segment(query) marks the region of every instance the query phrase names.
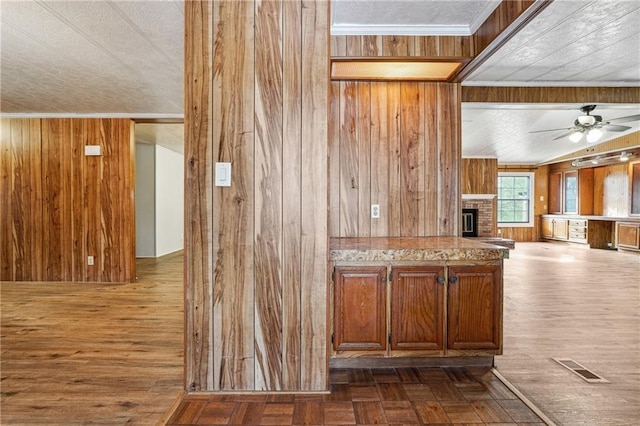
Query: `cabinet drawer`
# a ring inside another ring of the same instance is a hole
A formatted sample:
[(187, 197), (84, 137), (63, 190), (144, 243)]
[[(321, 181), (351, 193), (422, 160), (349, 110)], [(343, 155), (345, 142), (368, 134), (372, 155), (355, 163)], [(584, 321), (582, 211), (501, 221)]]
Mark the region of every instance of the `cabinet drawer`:
[(586, 239), (586, 232), (582, 231), (583, 232), (577, 231), (572, 231), (569, 236), (571, 240), (572, 239)]
[(588, 221), (584, 220), (570, 220), (569, 222), (569, 226), (572, 227), (586, 227), (587, 223), (586, 222)]

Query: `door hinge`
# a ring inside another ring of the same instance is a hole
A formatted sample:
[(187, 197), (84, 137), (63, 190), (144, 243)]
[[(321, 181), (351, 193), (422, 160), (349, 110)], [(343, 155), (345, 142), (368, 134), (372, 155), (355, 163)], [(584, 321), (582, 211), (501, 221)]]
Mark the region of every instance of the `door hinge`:
[(332, 332), (331, 337), (331, 344), (335, 343), (334, 342), (334, 335)]
[(388, 338), (388, 344), (391, 344), (392, 340), (392, 336), (391, 333), (389, 333)]
[(392, 270), (390, 270), (389, 273), (388, 278), (389, 282), (392, 282)]
[(335, 266), (332, 271), (331, 276), (332, 282), (335, 282)]

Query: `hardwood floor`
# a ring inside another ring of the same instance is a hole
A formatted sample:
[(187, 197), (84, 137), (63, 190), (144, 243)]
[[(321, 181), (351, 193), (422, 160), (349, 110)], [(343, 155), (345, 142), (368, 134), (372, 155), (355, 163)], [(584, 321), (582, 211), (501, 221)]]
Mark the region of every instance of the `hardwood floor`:
[(138, 259), (138, 281), (130, 284), (46, 283), (6, 282), (1, 283), (2, 310), (1, 315), (1, 388), (2, 392), (0, 425), (46, 424), (51, 425), (88, 424), (155, 424), (181, 393), (183, 386), (183, 305), (182, 251), (157, 259)]
[(512, 424), (543, 425), (540, 419), (486, 368), (456, 367), (430, 368), (401, 368), (351, 369), (332, 369), (330, 374), (331, 394), (244, 394), (188, 395), (170, 420), (168, 425), (287, 425), (444, 424)]
[[(582, 245), (557, 242), (542, 243), (518, 243), (505, 262), (504, 341), (504, 355), (495, 358), (497, 369), (501, 373), (555, 422), (562, 425), (631, 425), (640, 423), (640, 253), (592, 249)], [(589, 384), (552, 360), (560, 357), (571, 358), (611, 382), (607, 384)]]
[[(43, 424), (156, 424), (183, 389), (183, 310), (182, 257), (180, 253), (157, 260), (138, 261), (138, 282), (124, 285), (63, 283), (1, 283), (1, 393), (0, 424), (15, 425)], [(496, 357), (497, 369), (512, 383), (559, 425), (632, 425), (640, 419), (640, 253), (597, 250), (565, 243), (518, 243), (505, 262), (505, 294), (504, 355)], [(523, 410), (521, 403), (507, 394), (493, 376), (474, 369), (417, 369), (411, 368), (356, 371), (334, 370), (330, 373), (333, 391), (330, 395), (192, 395), (176, 410), (175, 424), (187, 421), (215, 424), (222, 422), (288, 424), (321, 421), (325, 424), (385, 421), (423, 421), (460, 415), (464, 422), (489, 422), (480, 414), (502, 416), (504, 411), (517, 423), (527, 419), (514, 417), (515, 410)], [(612, 382), (607, 384), (588, 384), (551, 360), (555, 357), (570, 357)]]

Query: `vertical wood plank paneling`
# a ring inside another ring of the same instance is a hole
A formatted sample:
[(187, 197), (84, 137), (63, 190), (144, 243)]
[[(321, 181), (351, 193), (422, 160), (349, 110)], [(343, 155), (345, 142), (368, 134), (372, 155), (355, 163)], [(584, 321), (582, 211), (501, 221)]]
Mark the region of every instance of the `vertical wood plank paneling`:
[(255, 25), (255, 73), (256, 77), (255, 112), (255, 219), (255, 240), (254, 244), (255, 262), (255, 358), (255, 389), (282, 390), (282, 191), (283, 116), (282, 73), (282, 12), (280, 0), (256, 0)]
[(370, 83), (366, 82), (358, 82), (356, 87), (357, 93), (357, 116), (356, 120), (358, 152), (358, 199), (358, 235), (366, 237), (371, 235), (371, 224), (372, 222), (370, 210), (371, 202), (371, 135), (370, 124), (371, 120), (370, 113), (371, 96)]
[(12, 238), (12, 215), (11, 213), (13, 196), (11, 196), (12, 188), (11, 180), (13, 176), (12, 167), (11, 168), (13, 152), (11, 148), (11, 119), (5, 118), (0, 118), (0, 280), (4, 281), (13, 280), (14, 278)]
[(341, 163), (340, 159), (341, 139), (341, 133), (342, 129), (341, 122), (341, 82), (329, 82), (329, 105), (328, 120), (329, 124), (328, 131), (328, 156), (333, 160), (329, 162), (328, 177), (329, 195), (329, 235), (336, 236), (341, 235), (341, 224), (340, 220), (341, 208)]
[(442, 236), (458, 236), (460, 225), (460, 161), (461, 155), (460, 84), (450, 84), (438, 83), (438, 110), (439, 114), (437, 126), (438, 130), (438, 140), (440, 160), (438, 169), (439, 177), (439, 200), (438, 211), (439, 225), (438, 234)]
[(402, 84), (394, 82), (395, 83), (387, 83), (387, 98), (388, 102), (387, 115), (387, 128), (389, 156), (389, 180), (388, 187), (390, 191), (387, 196), (389, 205), (388, 217), (388, 236), (402, 236), (402, 209), (401, 204), (402, 200), (401, 193), (402, 183), (401, 176), (402, 172), (401, 167), (401, 145), (400, 132), (401, 94), (400, 89)]
[(43, 267), (43, 257), (44, 243), (43, 239), (44, 231), (42, 205), (43, 207), (42, 192), (43, 183), (42, 178), (42, 159), (41, 126), (41, 120), (37, 119), (29, 119), (28, 123), (29, 129), (29, 157), (28, 162), (30, 163), (29, 180), (29, 187), (31, 203), (31, 218), (29, 223), (30, 241), (31, 246), (29, 249), (31, 252), (30, 260), (31, 264), (31, 274), (25, 279), (36, 281), (40, 281), (44, 280)]
[[(190, 390), (325, 390), (327, 386), (327, 206), (328, 21), (328, 1), (255, 0), (255, 1), (186, 2), (186, 151), (189, 170), (187, 184), (193, 194), (187, 201), (187, 220), (204, 223), (211, 217), (211, 235), (196, 228), (197, 238), (187, 242), (187, 252), (194, 250), (205, 255), (209, 243), (212, 251), (208, 258), (213, 264), (213, 285), (206, 275), (194, 276), (187, 271), (187, 356), (187, 385)], [(232, 162), (231, 187), (212, 187), (212, 203), (208, 203), (206, 188), (213, 162)], [(206, 311), (209, 293), (212, 298), (212, 311)], [(196, 174), (198, 164), (209, 172)], [(212, 345), (207, 343), (204, 333), (211, 335)], [(342, 43), (333, 43), (332, 49), (341, 49)], [(207, 314), (212, 327), (206, 328)], [(202, 117), (210, 112), (210, 122)], [(213, 102), (207, 105), (208, 94)]]
[[(401, 236), (446, 235), (457, 233), (460, 201), (458, 172), (460, 168), (460, 122), (459, 85), (428, 83), (357, 83), (359, 89), (354, 90), (355, 82), (333, 83), (331, 105), (341, 104), (339, 123), (331, 122), (330, 129), (338, 139), (339, 149), (332, 146), (330, 157), (331, 177), (339, 174), (341, 178), (339, 187), (329, 178), (331, 209), (330, 226), (331, 236)], [(381, 220), (369, 219), (369, 208), (371, 203), (381, 204)], [(360, 217), (356, 226), (350, 225), (354, 217)], [(336, 209), (336, 193), (341, 195)], [(355, 131), (350, 127), (355, 120)], [(368, 90), (360, 88), (366, 84)], [(341, 131), (334, 130), (339, 126)]]
[(62, 177), (60, 172), (61, 152), (59, 140), (60, 124), (60, 119), (49, 119), (43, 127), (43, 176), (44, 182), (43, 213), (44, 221), (49, 225), (45, 227), (44, 238), (48, 248), (44, 251), (43, 262), (46, 267), (44, 278), (48, 281), (59, 281), (63, 279), (61, 267), (62, 263), (61, 244), (62, 233), (61, 224), (61, 215), (62, 211), (60, 199), (62, 192)]
[(400, 215), (401, 219), (400, 226), (400, 236), (418, 236), (423, 234), (424, 225), (420, 223), (420, 216), (424, 217), (423, 211), (424, 194), (421, 190), (421, 183), (424, 179), (424, 157), (422, 148), (423, 144), (423, 134), (421, 130), (421, 108), (422, 101), (418, 83), (403, 83), (401, 87), (400, 99), (401, 103), (400, 128)]
[(301, 247), (301, 219), (302, 199), (301, 176), (305, 167), (301, 158), (301, 131), (302, 125), (301, 96), (301, 48), (302, 14), (300, 2), (284, 1), (282, 5), (283, 9), (283, 130), (283, 197), (282, 213), (283, 217), (283, 249), (282, 253), (283, 269), (283, 280), (282, 303), (283, 309), (282, 388), (289, 390), (301, 389), (301, 338), (300, 325), (302, 312), (300, 306), (301, 278), (300, 253)]
[(439, 201), (439, 175), (436, 171), (438, 170), (438, 130), (437, 126), (438, 98), (437, 86), (434, 84), (426, 84), (424, 93), (425, 109), (424, 113), (425, 129), (425, 215), (425, 236), (431, 236), (438, 235), (438, 219), (437, 208)]
[[(104, 266), (103, 257), (103, 247), (101, 218), (102, 204), (102, 185), (98, 185), (102, 178), (102, 162), (100, 157), (91, 156), (85, 158), (85, 178), (84, 189), (86, 208), (84, 215), (84, 221), (87, 226), (84, 233), (85, 234), (86, 256), (94, 256), (94, 266), (87, 266), (86, 273), (86, 280), (92, 282), (100, 281), (102, 276), (101, 272)], [(104, 136), (101, 131), (102, 123), (99, 121), (88, 120), (86, 124), (86, 132), (87, 138), (84, 143), (91, 143), (97, 145), (104, 146)]]
[[(101, 206), (100, 214), (101, 226), (101, 240), (103, 241), (102, 254), (103, 267), (101, 281), (110, 281), (116, 273), (115, 269), (118, 268), (118, 263), (117, 254), (114, 250), (118, 236), (115, 226), (114, 218), (110, 211), (110, 206), (114, 205), (117, 201), (117, 193), (112, 185), (105, 187), (101, 187), (101, 198), (100, 202)], [(117, 149), (112, 142), (114, 138), (113, 131), (114, 131), (111, 120), (106, 120), (101, 123), (100, 131), (102, 135), (102, 174), (100, 178), (103, 181), (117, 182), (117, 165), (114, 161), (118, 154)]]
[[(72, 215), (71, 232), (72, 248), (74, 255), (72, 261), (72, 275), (74, 281), (86, 281), (86, 256), (84, 238), (85, 221), (84, 208), (85, 203), (84, 198), (84, 192), (85, 161), (75, 161), (71, 164), (72, 200)], [(72, 128), (69, 141), (71, 146), (72, 154), (72, 158), (77, 159), (82, 159), (84, 155), (85, 124), (89, 121), (85, 119), (78, 119), (71, 123)]]
[(604, 171), (602, 176), (603, 182), (596, 185), (602, 187), (602, 215), (606, 216), (621, 217), (628, 216), (629, 212), (628, 203), (629, 205), (629, 191), (628, 168), (627, 164), (620, 164), (603, 167)]
[[(9, 119), (3, 121), (3, 160), (3, 188), (7, 185), (7, 192), (3, 194), (3, 214), (9, 239), (2, 249), (2, 259), (12, 257), (2, 268), (7, 279), (23, 281), (90, 281), (123, 282), (134, 279), (135, 268), (122, 269), (126, 265), (132, 265), (135, 260), (133, 236), (134, 232), (132, 179), (121, 173), (124, 164), (130, 164), (130, 172), (134, 173), (130, 161), (131, 139), (130, 128), (121, 126), (131, 122), (126, 119), (113, 120), (115, 126), (126, 129), (110, 138), (110, 143), (117, 148), (117, 154), (108, 160), (116, 166), (116, 173), (106, 177), (99, 174), (92, 175), (87, 158), (92, 158), (97, 168), (101, 167), (103, 157), (84, 157), (84, 144), (102, 144), (103, 136), (92, 131), (98, 124), (110, 120), (92, 119), (37, 119)], [(117, 195), (117, 199), (104, 207), (115, 226), (108, 232), (104, 229), (103, 213), (90, 198), (103, 193), (105, 188)], [(93, 251), (96, 246), (119, 254), (113, 270), (105, 271), (100, 259), (101, 249)], [(87, 252), (96, 257), (96, 264), (90, 267), (86, 265)], [(106, 234), (115, 240), (111, 245), (104, 242)]]
[(302, 176), (302, 204), (303, 208), (301, 228), (302, 247), (301, 254), (301, 311), (305, 313), (301, 320), (301, 340), (302, 352), (301, 356), (302, 376), (300, 389), (315, 390), (328, 390), (328, 363), (327, 332), (328, 314), (327, 267), (328, 251), (327, 228), (327, 118), (328, 92), (327, 87), (329, 79), (328, 63), (329, 27), (329, 2), (322, 0), (309, 1), (302, 0), (302, 88), (300, 95), (302, 99), (302, 162), (304, 169)]
[(497, 188), (498, 166), (498, 160), (494, 158), (475, 158), (471, 159), (462, 159), (461, 164), (461, 194), (497, 194)]
[(358, 198), (359, 187), (358, 176), (358, 149), (356, 116), (357, 118), (357, 82), (345, 82), (340, 84), (342, 89), (340, 95), (340, 191), (340, 236), (358, 236)]
[[(214, 347), (213, 355), (214, 389), (255, 389), (255, 362), (254, 331), (255, 322), (254, 275), (254, 156), (255, 113), (254, 102), (255, 91), (254, 38), (254, 2), (214, 2), (214, 36), (213, 73), (213, 157), (215, 162), (232, 162), (232, 187), (216, 187), (213, 191), (213, 222), (215, 229), (213, 237), (214, 287), (213, 289)], [(198, 77), (206, 78), (206, 74)]]
[(362, 56), (370, 56), (374, 57), (377, 56), (381, 56), (382, 52), (382, 37), (373, 35), (366, 35), (362, 37)]
[[(388, 219), (390, 212), (390, 205), (388, 197), (389, 169), (389, 147), (387, 126), (388, 120), (387, 106), (388, 107), (386, 83), (371, 83), (371, 181), (371, 202), (380, 205), (381, 215), (380, 219), (372, 220), (371, 225), (371, 237), (383, 237), (388, 235)], [(335, 187), (330, 180), (330, 195), (332, 195)], [(334, 162), (332, 155), (331, 166), (337, 163), (339, 168), (339, 158)], [(340, 235), (336, 233), (329, 233), (333, 236)], [(330, 202), (334, 201), (332, 196)]]
[(28, 161), (24, 158), (28, 152), (23, 142), (24, 139), (29, 137), (28, 130), (24, 125), (23, 120), (17, 119), (12, 120), (10, 133), (12, 158), (11, 161), (12, 168), (11, 172), (12, 176), (11, 193), (11, 214), (13, 227), (7, 237), (11, 242), (11, 246), (14, 269), (13, 274), (13, 279), (18, 280), (23, 280), (27, 275), (26, 267), (28, 268), (26, 253), (28, 245), (25, 226), (29, 224), (29, 200), (28, 193), (25, 193), (24, 182), (27, 178), (29, 170)]
[(212, 138), (211, 95), (212, 73), (211, 61), (212, 55), (212, 3), (191, 1), (184, 4), (185, 16), (185, 73), (185, 231), (185, 382), (187, 390), (195, 391), (213, 389), (213, 328), (211, 324), (212, 306), (211, 295), (213, 283), (212, 278), (212, 186)]

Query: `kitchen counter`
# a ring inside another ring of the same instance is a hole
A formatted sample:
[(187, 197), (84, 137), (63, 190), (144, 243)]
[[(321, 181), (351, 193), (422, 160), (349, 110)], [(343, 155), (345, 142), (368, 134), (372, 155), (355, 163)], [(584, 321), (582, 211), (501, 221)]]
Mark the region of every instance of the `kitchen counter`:
[(360, 237), (356, 238), (330, 238), (330, 261), (427, 261), (442, 260), (446, 261), (469, 260), (499, 260), (508, 256), (508, 249), (500, 246), (481, 242), (459, 237), (375, 237), (371, 238)]

